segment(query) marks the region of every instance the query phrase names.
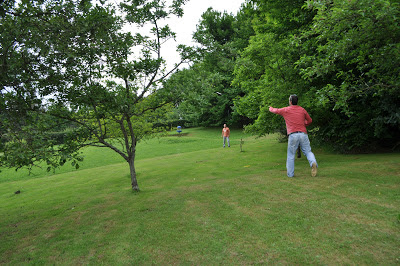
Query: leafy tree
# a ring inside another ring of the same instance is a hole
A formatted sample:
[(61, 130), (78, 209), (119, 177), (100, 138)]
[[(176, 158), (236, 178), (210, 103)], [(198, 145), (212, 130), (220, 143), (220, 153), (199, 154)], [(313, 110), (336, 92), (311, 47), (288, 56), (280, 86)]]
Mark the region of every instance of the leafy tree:
[(195, 125), (210, 126), (218, 126), (224, 123), (232, 125), (241, 126), (249, 121), (246, 118), (240, 115), (235, 111), (233, 100), (242, 93), (240, 88), (231, 85), (233, 78), (233, 69), (234, 63), (240, 52), (248, 43), (248, 37), (253, 34), (250, 22), (242, 11), (235, 16), (226, 12), (222, 13), (209, 8), (202, 16), (202, 18), (193, 37), (200, 46), (199, 53), (199, 57), (195, 64), (188, 71), (182, 72), (177, 74), (183, 88), (190, 91), (183, 96), (183, 100), (179, 105), (180, 111), (184, 117)]
[(304, 79), (310, 84), (311, 92), (316, 98), (315, 105), (328, 112), (320, 113), (317, 124), (320, 128), (319, 134), (324, 141), (328, 141), (344, 150), (354, 149), (358, 150), (365, 147), (370, 149), (377, 145), (394, 146), (400, 139), (400, 113), (399, 109), (400, 93), (400, 81), (398, 75), (400, 71), (400, 44), (399, 5), (397, 1), (377, 0), (378, 1), (361, 0), (357, 1), (307, 1), (306, 7), (317, 11), (313, 24), (309, 29), (304, 32), (298, 40), (298, 44), (304, 47), (305, 54), (295, 63)]
[(342, 151), (370, 149), (377, 145), (395, 146), (399, 139), (399, 81), (398, 77), (399, 67), (399, 8), (397, 1), (380, 0), (338, 1), (292, 1), (290, 6), (287, 1), (264, 0), (253, 0), (255, 12), (252, 20), (256, 35), (251, 37), (249, 46), (241, 53), (241, 57), (236, 62), (234, 84), (241, 87), (246, 94), (235, 101), (235, 106), (238, 112), (256, 120), (248, 129), (261, 134), (272, 132), (283, 127), (283, 121), (280, 117), (272, 116), (267, 109), (269, 105), (277, 106), (286, 106), (289, 94), (295, 93), (300, 96), (300, 104), (306, 108), (313, 118), (314, 131), (318, 131), (315, 137), (325, 143), (330, 143)]
[[(161, 26), (161, 21), (171, 15), (181, 16), (183, 0), (174, 0), (169, 8), (163, 1), (153, 0), (135, 0), (122, 2), (118, 8), (107, 1), (64, 0), (13, 1), (9, 0), (1, 5), (1, 43), (0, 66), (1, 94), (0, 101), (2, 118), (0, 127), (2, 140), (6, 140), (0, 158), (1, 166), (14, 167), (33, 166), (45, 161), (49, 169), (65, 164), (69, 160), (77, 169), (82, 158), (79, 153), (80, 149), (88, 145), (109, 148), (121, 155), (129, 163), (132, 189), (139, 190), (134, 163), (137, 142), (144, 137), (153, 132), (152, 121), (159, 120), (162, 115), (171, 108), (170, 102), (174, 101), (173, 88), (165, 89), (159, 84), (177, 68), (179, 64), (169, 71), (165, 70), (165, 63), (161, 56), (161, 44), (175, 36), (167, 25)], [(55, 139), (48, 134), (59, 124), (68, 125), (70, 129), (62, 145), (56, 145)], [(139, 33), (133, 34), (121, 30), (128, 24), (139, 26), (151, 25), (149, 36)], [(182, 57), (181, 63), (188, 58), (189, 49), (179, 46)]]
[(174, 88), (181, 93), (175, 96), (180, 100), (176, 109), (176, 111), (179, 117), (186, 122), (186, 125), (193, 126), (203, 125), (201, 121), (207, 121), (209, 112), (208, 111), (211, 106), (209, 98), (218, 96), (212, 91), (212, 86), (208, 80), (208, 73), (204, 69), (200, 67), (200, 64), (196, 64), (191, 67), (192, 68), (179, 70), (170, 77), (166, 82), (164, 86)]
[[(307, 84), (302, 79), (298, 71), (294, 68), (294, 64), (301, 55), (301, 51), (294, 41), (303, 29), (312, 23), (313, 12), (302, 8), (304, 0), (282, 1), (271, 0), (267, 1), (255, 0), (249, 2), (253, 4), (254, 11), (251, 13), (253, 17), (252, 24), (255, 30), (255, 35), (250, 37), (250, 42), (235, 63), (233, 85), (241, 87), (245, 94), (235, 100), (235, 107), (239, 113), (252, 119), (254, 123), (247, 126), (246, 130), (260, 134), (270, 133), (278, 130), (283, 131), (285, 125), (282, 118), (269, 113), (268, 106), (272, 105), (277, 107), (287, 105), (289, 95), (295, 93), (302, 97), (308, 90)], [(308, 105), (303, 100), (301, 105)]]

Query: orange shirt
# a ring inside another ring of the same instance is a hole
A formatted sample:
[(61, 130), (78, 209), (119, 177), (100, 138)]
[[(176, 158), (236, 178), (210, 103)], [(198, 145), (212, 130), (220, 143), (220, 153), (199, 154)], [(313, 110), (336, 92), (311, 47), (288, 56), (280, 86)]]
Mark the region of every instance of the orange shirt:
[(222, 129), (222, 135), (225, 137), (229, 137), (230, 135), (230, 129), (227, 127), (226, 127)]

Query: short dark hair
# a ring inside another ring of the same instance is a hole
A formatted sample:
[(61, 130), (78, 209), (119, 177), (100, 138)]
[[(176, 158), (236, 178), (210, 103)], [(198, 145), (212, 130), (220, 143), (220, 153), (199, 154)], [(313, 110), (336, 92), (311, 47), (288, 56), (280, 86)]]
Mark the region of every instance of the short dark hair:
[(295, 94), (291, 95), (290, 96), (289, 101), (291, 101), (292, 105), (297, 105), (298, 101), (298, 96)]

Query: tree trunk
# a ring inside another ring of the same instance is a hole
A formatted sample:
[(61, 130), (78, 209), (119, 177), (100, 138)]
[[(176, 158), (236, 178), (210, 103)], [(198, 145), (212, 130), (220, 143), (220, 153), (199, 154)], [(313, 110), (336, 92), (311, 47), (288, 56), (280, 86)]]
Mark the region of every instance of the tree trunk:
[(132, 154), (130, 157), (129, 161), (128, 161), (130, 169), (131, 180), (132, 190), (135, 191), (139, 191), (139, 188), (136, 176), (135, 166), (134, 164), (135, 154)]

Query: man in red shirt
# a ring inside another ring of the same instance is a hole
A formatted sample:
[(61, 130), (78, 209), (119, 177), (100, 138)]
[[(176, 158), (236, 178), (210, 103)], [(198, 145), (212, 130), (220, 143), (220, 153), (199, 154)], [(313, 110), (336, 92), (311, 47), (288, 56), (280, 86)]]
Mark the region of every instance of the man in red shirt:
[(289, 137), (288, 143), (287, 156), (287, 160), (286, 164), (287, 172), (288, 177), (294, 177), (294, 170), (295, 154), (300, 144), (300, 148), (307, 158), (309, 162), (311, 169), (311, 174), (314, 178), (317, 174), (317, 169), (318, 165), (314, 155), (311, 150), (310, 142), (307, 133), (306, 127), (312, 123), (312, 119), (311, 118), (305, 109), (297, 105), (298, 99), (297, 95), (291, 95), (289, 99), (289, 106), (282, 108), (277, 108), (269, 107), (269, 111), (273, 113), (278, 114), (284, 117), (286, 123), (287, 133)]
[(230, 130), (226, 125), (225, 123), (224, 126), (222, 130), (223, 144), (224, 149), (225, 148), (225, 144), (227, 139), (228, 147), (230, 147), (230, 143), (229, 139), (230, 135)]

